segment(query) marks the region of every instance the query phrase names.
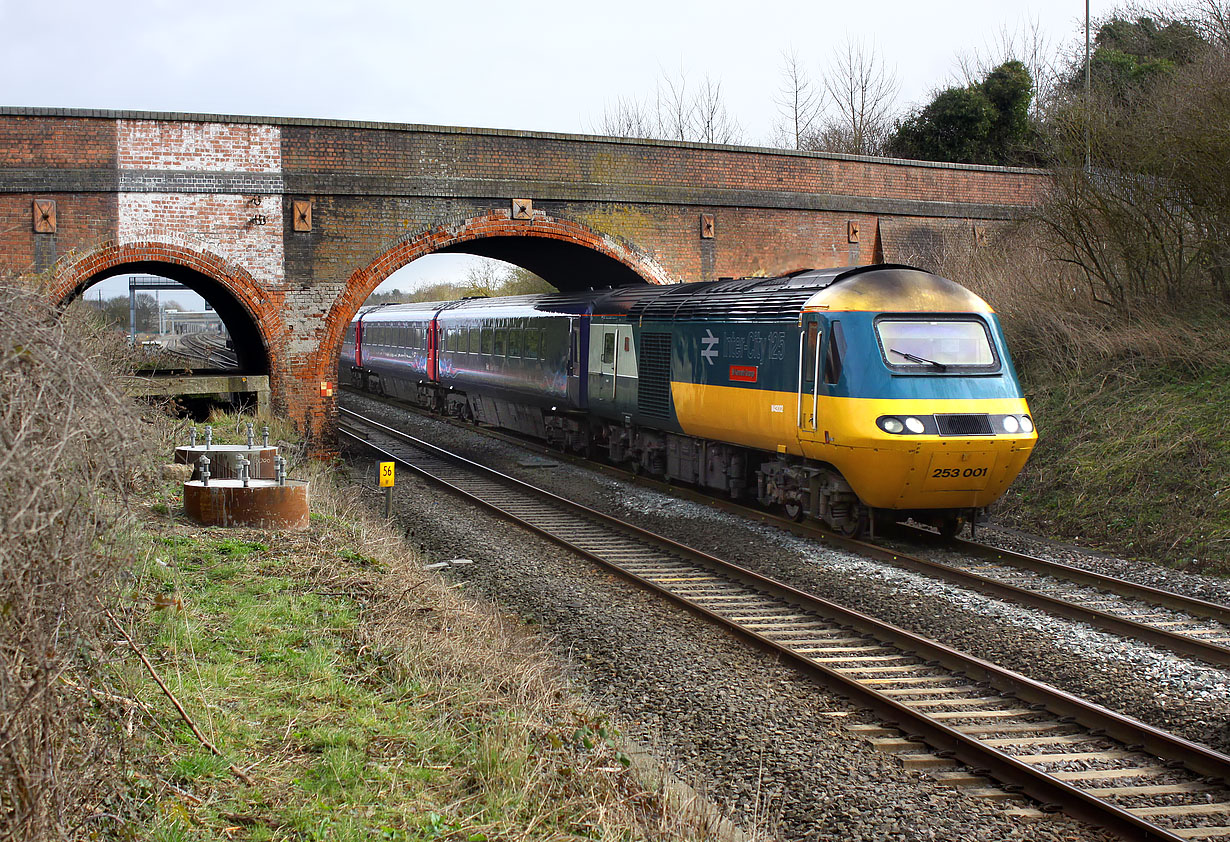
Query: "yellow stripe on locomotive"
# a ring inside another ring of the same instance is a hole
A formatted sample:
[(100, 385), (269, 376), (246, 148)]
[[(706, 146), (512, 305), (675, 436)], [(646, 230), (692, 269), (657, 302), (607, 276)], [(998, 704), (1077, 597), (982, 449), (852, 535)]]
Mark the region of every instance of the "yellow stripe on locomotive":
[(876, 423), (881, 417), (912, 418), (946, 415), (1029, 416), (1024, 398), (964, 399), (933, 399), (914, 401), (817, 396), (814, 429), (810, 395), (800, 404), (798, 393), (679, 382), (671, 384), (677, 419), (685, 434), (806, 458), (836, 467), (866, 505), (876, 508), (909, 509), (981, 508), (998, 499), (1023, 467), (1036, 441), (1036, 433), (995, 431), (979, 436), (942, 436), (937, 433), (890, 435)]

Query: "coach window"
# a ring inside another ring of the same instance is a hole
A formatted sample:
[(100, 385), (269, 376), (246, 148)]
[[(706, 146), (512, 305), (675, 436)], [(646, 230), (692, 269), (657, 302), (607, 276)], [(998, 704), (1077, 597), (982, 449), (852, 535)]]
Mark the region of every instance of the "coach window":
[(514, 327), (509, 329), (509, 336), (508, 357), (520, 357), (522, 354), (522, 339), (523, 329), (519, 327)]
[(541, 330), (534, 328), (527, 328), (525, 338), (524, 356), (528, 359), (537, 359), (539, 355), (539, 349), (541, 341)]
[(489, 355), (492, 353), (493, 341), (493, 332), (491, 327), (481, 327), (481, 341), (480, 345), (482, 354)]
[(497, 357), (502, 357), (506, 354), (507, 340), (507, 329), (502, 327), (494, 329), (494, 338), (493, 355)]
[(616, 332), (612, 331), (604, 333), (603, 348), (601, 362), (606, 365), (613, 364), (615, 357)]
[(468, 352), (471, 354), (479, 354), (479, 329), (474, 326), (467, 327), (467, 336)]

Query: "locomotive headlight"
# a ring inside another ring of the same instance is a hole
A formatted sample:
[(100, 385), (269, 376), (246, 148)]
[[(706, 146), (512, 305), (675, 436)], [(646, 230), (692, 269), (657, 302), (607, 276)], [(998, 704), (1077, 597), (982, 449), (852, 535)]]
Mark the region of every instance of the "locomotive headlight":
[(892, 434), (899, 434), (903, 432), (905, 428), (904, 424), (898, 419), (894, 417), (885, 417), (880, 420), (880, 425), (883, 430)]
[(1033, 432), (1034, 426), (1031, 419), (1027, 414), (1020, 417), (1020, 427), (1022, 432), (1027, 433)]
[(911, 432), (915, 434), (922, 434), (925, 429), (923, 422), (914, 417), (907, 417), (905, 420), (905, 427)]
[(1020, 424), (1015, 416), (1007, 415), (1002, 418), (1002, 425), (1005, 432), (1011, 434), (1017, 433), (1020, 428)]

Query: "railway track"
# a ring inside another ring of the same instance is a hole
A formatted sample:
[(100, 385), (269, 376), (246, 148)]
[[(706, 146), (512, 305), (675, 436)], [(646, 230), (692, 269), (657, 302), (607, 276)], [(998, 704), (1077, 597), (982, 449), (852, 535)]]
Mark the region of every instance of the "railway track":
[(226, 341), (221, 335), (197, 333), (180, 336), (176, 346), (167, 349), (168, 353), (188, 359), (202, 361), (208, 366), (219, 368), (238, 368), (238, 359), (234, 351), (226, 347)]
[(342, 408), (343, 432), (409, 469), (641, 585), (738, 634), (860, 704), (870, 707), (891, 728), (878, 737), (880, 748), (902, 751), (906, 763), (923, 766), (957, 761), (1039, 801), (1045, 809), (1061, 810), (1134, 839), (1230, 839), (1230, 757), (991, 664), (559, 497)]
[[(778, 527), (867, 557), (991, 596), (1085, 624), (1108, 633), (1136, 640), (1220, 667), (1230, 667), (1230, 607), (1071, 566), (969, 541), (944, 539), (922, 529), (908, 529), (909, 544), (920, 545), (924, 552), (959, 556), (952, 560), (942, 560), (906, 550), (902, 545), (888, 546), (840, 536), (809, 523), (798, 523), (740, 503), (718, 499), (695, 489), (666, 483), (589, 460), (571, 457), (520, 437), (434, 415), (407, 404), (382, 399), (391, 406), (436, 420), (483, 432), (525, 448), (572, 461), (587, 468), (617, 475), (622, 479)], [(367, 393), (358, 392), (371, 399), (380, 400)]]

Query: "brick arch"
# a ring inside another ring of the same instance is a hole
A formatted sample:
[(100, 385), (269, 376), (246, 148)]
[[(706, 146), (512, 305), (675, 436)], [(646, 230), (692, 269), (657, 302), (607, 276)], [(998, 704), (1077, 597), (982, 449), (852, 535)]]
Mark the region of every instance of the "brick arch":
[(560, 242), (583, 247), (618, 263), (649, 283), (668, 284), (676, 281), (655, 259), (623, 240), (597, 231), (581, 223), (547, 216), (544, 212), (535, 210), (531, 219), (512, 219), (509, 210), (497, 210), (453, 224), (443, 225), (408, 236), (397, 242), (375, 260), (351, 274), (329, 313), (321, 340), (322, 366), (319, 376), (326, 380), (332, 376), (345, 328), (371, 293), (396, 271), (420, 257), (445, 250), (465, 251), (456, 247), (470, 242), (497, 237), (535, 238)]
[(56, 264), (50, 288), (50, 297), (61, 305), (82, 292), (85, 287), (99, 277), (117, 274), (126, 266), (140, 266), (143, 271), (158, 272), (157, 266), (168, 267), (167, 274), (174, 275), (179, 270), (189, 270), (212, 281), (229, 295), (238, 306), (237, 311), (249, 320), (262, 344), (271, 374), (277, 370), (279, 349), (287, 328), (280, 315), (282, 294), (264, 289), (248, 272), (211, 253), (182, 244), (152, 239), (128, 243), (106, 242), (84, 253), (69, 255)]

